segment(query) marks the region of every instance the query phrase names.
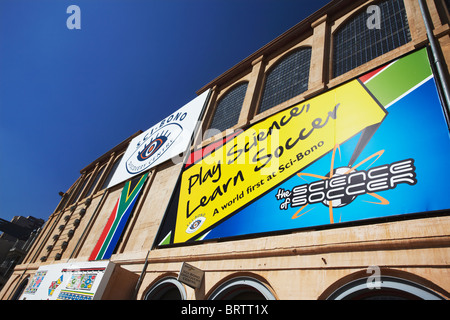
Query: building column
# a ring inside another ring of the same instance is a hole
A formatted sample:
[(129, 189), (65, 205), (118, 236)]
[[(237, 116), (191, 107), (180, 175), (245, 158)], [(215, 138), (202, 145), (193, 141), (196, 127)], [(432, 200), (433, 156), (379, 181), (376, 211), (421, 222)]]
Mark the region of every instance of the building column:
[[(203, 143), (205, 135), (206, 131), (208, 130), (214, 116), (217, 105), (216, 103), (219, 90), (216, 84), (211, 90), (210, 97), (208, 103), (206, 107), (203, 115), (203, 119), (201, 119), (201, 124), (198, 130), (195, 134), (192, 147), (191, 145), (191, 151), (201, 149), (204, 145)], [(205, 139), (209, 143), (210, 143), (209, 139)]]
[(330, 35), (327, 29), (327, 14), (311, 24), (312, 29), (313, 27), (312, 50), (310, 69), (309, 82), (308, 88), (311, 92), (307, 95), (314, 95), (318, 92), (322, 91), (325, 87), (325, 84), (328, 80), (326, 76), (328, 72), (328, 60), (329, 55), (328, 44), (330, 43), (329, 39)]
[(404, 0), (404, 3), (407, 17), (411, 36), (411, 40), (414, 45), (419, 46), (427, 42), (427, 38), (425, 26), (422, 18), (419, 4), (417, 0)]
[(263, 56), (260, 56), (252, 62), (252, 71), (250, 75), (246, 94), (245, 96), (238, 123), (240, 126), (248, 124), (255, 114), (258, 107), (259, 98), (264, 74), (264, 67)]

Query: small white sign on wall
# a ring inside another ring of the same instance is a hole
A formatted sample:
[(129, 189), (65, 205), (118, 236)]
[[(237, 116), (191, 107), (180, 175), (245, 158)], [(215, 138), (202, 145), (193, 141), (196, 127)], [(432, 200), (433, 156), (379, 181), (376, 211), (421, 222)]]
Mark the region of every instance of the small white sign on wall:
[(189, 264), (185, 262), (184, 262), (180, 270), (180, 272), (177, 280), (195, 289), (200, 288), (204, 275), (204, 271)]

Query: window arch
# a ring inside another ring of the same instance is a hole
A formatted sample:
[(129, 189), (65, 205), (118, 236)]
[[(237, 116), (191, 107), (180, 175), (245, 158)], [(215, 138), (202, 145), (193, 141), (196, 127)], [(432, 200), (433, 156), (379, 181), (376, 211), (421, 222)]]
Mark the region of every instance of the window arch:
[(106, 188), (111, 180), (123, 156), (123, 154), (117, 158), (114, 163), (112, 167), (109, 172), (107, 177), (103, 183), (101, 189), (99, 190), (102, 190)]
[(275, 298), (271, 291), (261, 282), (249, 277), (238, 277), (240, 278), (235, 278), (226, 282), (220, 286), (213, 292), (209, 298), (209, 300), (275, 300)]
[(83, 198), (82, 195), (85, 190), (85, 188), (90, 179), (92, 174), (90, 172), (84, 179), (80, 187), (79, 187), (77, 192), (71, 201), (70, 205), (75, 203), (79, 200)]
[(98, 171), (94, 180), (91, 184), (91, 185), (86, 195), (86, 197), (89, 197), (93, 192), (96, 186), (97, 185), (100, 178), (101, 177), (106, 166), (107, 165), (103, 165)]
[(209, 138), (218, 132), (221, 132), (236, 125), (239, 120), (240, 114), (248, 86), (248, 82), (244, 82), (235, 86), (231, 89), (217, 102), (217, 106), (210, 126), (208, 132), (205, 133), (205, 139)]
[(264, 87), (262, 99), (258, 113), (265, 111), (302, 93), (308, 90), (309, 75), (312, 49), (309, 47), (297, 49), (280, 59), (272, 69), (268, 72)]
[[(333, 36), (333, 76), (336, 77), (345, 73), (373, 59), (397, 48), (411, 41), (411, 36), (405, 8), (403, 0), (386, 0), (375, 5), (378, 9), (374, 12), (367, 13), (367, 8), (344, 23)], [(379, 23), (375, 24), (369, 28), (368, 22), (374, 20), (379, 13)]]
[(27, 277), (27, 278), (23, 280), (15, 291), (13, 296), (12, 296), (11, 300), (19, 300), (22, 294), (27, 286), (29, 281), (29, 277)]
[(151, 287), (145, 295), (144, 300), (186, 300), (187, 297), (185, 288), (179, 281), (172, 277), (168, 277), (161, 280)]
[[(429, 289), (423, 286), (411, 281), (395, 277), (385, 276), (381, 276), (379, 280), (373, 283), (372, 279), (365, 277), (346, 284), (338, 289), (329, 296), (326, 300), (443, 300), (443, 298)], [(370, 282), (373, 286), (371, 290), (368, 284)]]

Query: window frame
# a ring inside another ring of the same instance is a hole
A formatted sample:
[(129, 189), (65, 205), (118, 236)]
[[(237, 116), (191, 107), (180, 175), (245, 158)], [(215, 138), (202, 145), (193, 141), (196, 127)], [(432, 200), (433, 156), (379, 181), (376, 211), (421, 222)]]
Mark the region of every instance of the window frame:
[(169, 291), (173, 289), (178, 289), (182, 301), (183, 300), (187, 300), (187, 295), (186, 290), (181, 282), (179, 282), (176, 278), (172, 277), (166, 277), (158, 281), (147, 290), (146, 291), (143, 297), (143, 300), (160, 300), (161, 297)]
[(102, 187), (98, 190), (102, 190), (106, 189), (113, 176), (119, 165), (124, 155), (124, 153), (122, 153), (114, 157), (114, 160), (108, 169), (108, 164), (105, 166), (107, 166), (105, 171), (103, 172), (103, 176), (98, 183)]
[(92, 177), (92, 172), (93, 174), (92, 170), (91, 172), (84, 174), (80, 183), (76, 189), (75, 194), (74, 192), (73, 197), (70, 201), (69, 206), (75, 205), (77, 203), (85, 198), (84, 194), (85, 194), (89, 185), (90, 180)]
[[(302, 45), (291, 49), (285, 52), (279, 57), (265, 70), (261, 87), (260, 93), (260, 97), (255, 112), (255, 117), (270, 110), (306, 92), (310, 89), (309, 84), (310, 77), (311, 73), (312, 57), (312, 53), (313, 49), (312, 45)], [(309, 50), (309, 59), (307, 69), (306, 67), (308, 73), (306, 82), (307, 86), (306, 90), (296, 94), (286, 100), (279, 102), (275, 105), (261, 111), (262, 106), (264, 102), (264, 97), (266, 90), (267, 82), (269, 77), (276, 68), (280, 66), (284, 61), (296, 53), (302, 52), (302, 51)]]
[[(333, 83), (333, 80), (338, 79), (372, 62), (392, 52), (408, 45), (414, 42), (412, 31), (410, 26), (411, 22), (408, 15), (407, 5), (405, 4), (405, 0), (394, 0), (397, 1), (401, 1), (404, 8), (406, 19), (409, 35), (409, 40), (405, 43), (401, 44), (394, 48), (357, 65), (357, 66), (351, 68), (340, 74), (336, 74), (335, 70), (336, 52), (336, 37), (342, 30), (344, 28), (367, 12), (368, 7), (374, 5), (379, 5), (384, 2), (393, 1), (391, 0), (378, 0), (368, 4), (366, 3), (352, 12), (349, 12), (348, 15), (343, 20), (339, 22), (334, 30), (332, 28), (330, 35), (329, 52), (330, 50), (329, 69), (329, 78)], [(340, 19), (334, 19), (335, 24)]]
[(276, 300), (276, 298), (270, 289), (263, 283), (255, 278), (249, 277), (239, 277), (233, 278), (225, 282), (219, 286), (209, 295), (208, 300), (233, 300), (233, 298), (243, 292), (245, 292), (244, 288), (248, 288), (259, 293), (263, 297), (267, 300)]
[[(421, 300), (443, 300), (445, 299), (435, 292), (417, 283), (401, 278), (390, 276), (380, 276), (380, 278), (374, 282), (372, 278), (368, 277), (364, 277), (354, 280), (343, 285), (328, 296), (327, 300), (343, 300), (364, 298), (364, 295), (370, 293), (371, 297), (383, 296), (386, 292), (393, 291), (397, 293), (395, 296), (407, 299), (413, 298)], [(374, 284), (374, 288), (370, 289), (368, 283)]]
[[(221, 95), (215, 100), (213, 111), (211, 112), (211, 116), (208, 122), (207, 128), (204, 133), (204, 136), (202, 137), (202, 141), (207, 140), (213, 137), (221, 132), (225, 132), (228, 129), (238, 126), (246, 96), (249, 88), (249, 80), (242, 80), (235, 83), (230, 87), (225, 89)], [(235, 90), (239, 89), (245, 85), (245, 91), (243, 95), (242, 102), (239, 109), (239, 115), (236, 121), (233, 125), (223, 129), (219, 128), (215, 128), (213, 127), (215, 119), (221, 103), (226, 98)]]
[(87, 190), (85, 197), (88, 197), (96, 194), (98, 187), (99, 186), (105, 172), (105, 170), (107, 166), (107, 164), (103, 163), (104, 164), (100, 164), (97, 171), (95, 172), (95, 176), (93, 176), (93, 179), (90, 184), (88, 189)]

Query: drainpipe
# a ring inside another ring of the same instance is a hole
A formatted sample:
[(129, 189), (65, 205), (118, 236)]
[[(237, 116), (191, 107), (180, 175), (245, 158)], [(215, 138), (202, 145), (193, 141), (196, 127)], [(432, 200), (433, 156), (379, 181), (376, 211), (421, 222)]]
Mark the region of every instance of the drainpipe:
[(446, 70), (442, 62), (442, 58), (439, 51), (439, 46), (433, 32), (433, 27), (428, 9), (424, 0), (418, 0), (425, 25), (428, 39), (430, 43), (430, 47), (433, 55), (434, 62), (438, 75), (438, 81), (441, 85), (442, 88), (445, 107), (447, 117), (450, 117), (450, 92), (446, 74)]

